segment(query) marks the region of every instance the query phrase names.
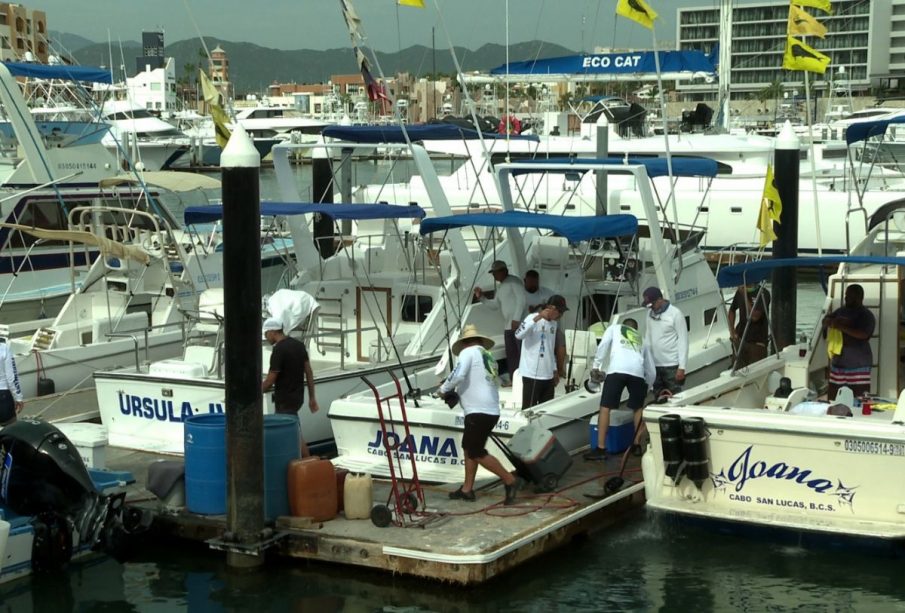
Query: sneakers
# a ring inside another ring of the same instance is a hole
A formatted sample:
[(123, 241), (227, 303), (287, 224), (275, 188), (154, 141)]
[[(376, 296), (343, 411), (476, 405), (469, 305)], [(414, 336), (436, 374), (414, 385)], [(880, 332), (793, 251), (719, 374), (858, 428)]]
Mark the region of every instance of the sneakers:
[(511, 505), (515, 503), (518, 492), (522, 486), (523, 483), (520, 477), (516, 476), (514, 482), (510, 485), (505, 485), (505, 497), (503, 504), (507, 506)]
[(606, 449), (596, 448), (587, 452), (583, 455), (583, 459), (587, 461), (601, 461), (606, 460), (607, 456)]
[(474, 491), (464, 492), (460, 486), (458, 489), (448, 494), (449, 498), (455, 500), (463, 500), (467, 501), (472, 502), (476, 500), (476, 496)]

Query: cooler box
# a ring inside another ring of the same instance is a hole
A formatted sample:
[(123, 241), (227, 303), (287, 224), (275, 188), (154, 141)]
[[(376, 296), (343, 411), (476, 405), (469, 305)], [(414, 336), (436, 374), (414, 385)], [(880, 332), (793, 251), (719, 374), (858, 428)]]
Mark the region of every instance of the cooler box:
[(572, 464), (572, 458), (551, 431), (534, 424), (529, 424), (517, 430), (508, 444), (510, 452), (525, 464), (525, 468), (531, 481), (537, 484), (544, 490), (551, 490), (555, 488), (561, 478)]
[[(621, 453), (631, 446), (634, 436), (633, 411), (624, 409), (618, 409), (610, 411), (610, 423), (605, 442), (607, 451), (611, 453)], [(589, 440), (591, 450), (597, 448), (598, 432), (597, 415), (590, 419)]]
[(55, 425), (75, 447), (87, 468), (105, 469), (106, 449), (108, 440), (106, 427), (100, 424), (84, 423), (59, 423)]

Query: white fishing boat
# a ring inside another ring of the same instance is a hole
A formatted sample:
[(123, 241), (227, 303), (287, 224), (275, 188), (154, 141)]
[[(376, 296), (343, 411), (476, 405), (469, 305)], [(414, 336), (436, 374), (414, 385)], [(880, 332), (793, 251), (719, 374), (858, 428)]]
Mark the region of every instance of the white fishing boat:
[[(588, 419), (599, 410), (599, 394), (588, 392), (582, 384), (588, 375), (603, 322), (617, 322), (629, 317), (637, 319), (643, 332), (648, 311), (640, 305), (643, 288), (656, 284), (686, 316), (689, 328), (688, 381), (706, 381), (726, 366), (731, 348), (724, 309), (716, 281), (693, 235), (677, 244), (666, 237), (680, 233), (659, 211), (650, 179), (667, 171), (665, 161), (609, 159), (552, 163), (519, 162), (497, 166), (505, 212), (465, 214), (423, 220), (422, 234), (476, 225), (509, 228), (504, 258), (510, 256), (516, 274), (534, 267), (543, 279), (555, 279), (556, 289), (572, 307), (563, 318), (569, 363), (567, 380), (560, 383), (556, 399), (522, 411), (518, 376), (510, 388), (501, 388), (501, 418), (493, 432), (506, 441), (529, 421), (551, 430), (570, 453), (588, 446)], [(437, 388), (448, 371), (442, 362), (440, 367), (427, 369), (410, 376), (411, 389), (422, 391), (420, 398), (405, 398), (411, 437), (406, 440), (399, 410), (388, 415), (388, 434), (384, 437), (372, 392), (364, 392), (340, 398), (329, 407), (339, 457), (333, 462), (351, 470), (388, 475), (387, 449), (397, 443), (400, 456), (414, 455), (420, 479), (438, 482), (461, 481), (463, 456), (459, 446), (464, 418), (441, 400), (423, 394)], [(619, 220), (637, 218), (616, 211), (588, 218), (516, 211), (514, 195), (508, 190), (509, 176), (525, 173), (563, 173), (591, 171), (604, 175), (611, 186), (615, 175), (625, 174), (632, 180), (646, 213), (640, 226), (628, 232)], [(499, 311), (480, 303), (466, 305), (461, 323), (475, 325), (482, 333), (496, 339), (495, 355), (501, 358), (503, 322)], [(682, 176), (714, 177), (717, 163), (707, 160), (676, 161), (672, 171)], [(381, 398), (394, 395), (391, 384), (378, 388)], [(476, 282), (486, 288), (493, 286), (483, 275)]]
[(828, 361), (827, 344), (819, 324), (812, 337), (738, 371), (727, 370), (711, 381), (687, 389), (663, 405), (650, 405), (643, 413), (652, 441), (643, 461), (647, 505), (656, 512), (744, 531), (792, 533), (799, 542), (856, 541), (901, 547), (905, 532), (900, 493), (905, 456), (905, 381), (902, 364), (903, 343), (900, 305), (903, 299), (902, 269), (905, 264), (905, 203), (897, 201), (874, 214), (867, 237), (847, 257), (761, 262), (728, 267), (719, 273), (722, 286), (760, 282), (775, 267), (790, 265), (839, 265), (829, 280), (824, 316), (840, 306), (846, 288), (857, 283), (865, 290), (864, 305), (873, 313), (877, 325), (869, 341), (873, 355), (871, 386), (873, 396), (866, 407), (843, 388), (833, 403), (825, 400)]

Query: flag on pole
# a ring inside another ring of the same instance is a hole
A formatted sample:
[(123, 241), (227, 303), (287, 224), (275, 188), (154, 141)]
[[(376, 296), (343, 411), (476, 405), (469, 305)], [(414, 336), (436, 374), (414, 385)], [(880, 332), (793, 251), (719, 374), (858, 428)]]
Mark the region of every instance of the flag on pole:
[(763, 247), (769, 242), (776, 240), (777, 236), (774, 231), (772, 222), (781, 223), (782, 203), (774, 181), (774, 176), (772, 165), (768, 165), (758, 219), (757, 227), (760, 232), (760, 246)]
[(814, 17), (793, 3), (790, 7), (788, 27), (788, 36), (800, 36), (813, 35), (823, 39), (827, 32), (827, 27), (822, 24)]
[(398, 0), (398, 4), (404, 6), (408, 6), (420, 8), (425, 8), (424, 0)]
[(616, 11), (617, 14), (632, 20), (649, 29), (653, 29), (654, 25), (654, 21), (658, 15), (644, 0), (618, 0)]
[(360, 31), (361, 21), (354, 8), (349, 0), (338, 0), (340, 1), (342, 13), (351, 37), (353, 45), (362, 38)]
[(199, 69), (199, 79), (203, 98), (208, 106), (209, 112), (214, 122), (216, 143), (222, 148), (225, 147), (231, 135), (230, 131), (227, 126), (229, 119), (225, 111), (222, 106), (221, 100), (222, 96), (207, 76), (205, 72)]
[(828, 14), (832, 14), (832, 9), (830, 0), (792, 0), (792, 4), (820, 9)]
[(355, 46), (356, 59), (365, 84), (367, 94), (370, 101), (384, 100), (389, 101), (384, 89), (371, 73), (369, 62), (363, 53)]
[(789, 70), (807, 71), (824, 74), (827, 66), (830, 62), (830, 58), (826, 55), (814, 49), (800, 41), (788, 35), (783, 61), (783, 68)]

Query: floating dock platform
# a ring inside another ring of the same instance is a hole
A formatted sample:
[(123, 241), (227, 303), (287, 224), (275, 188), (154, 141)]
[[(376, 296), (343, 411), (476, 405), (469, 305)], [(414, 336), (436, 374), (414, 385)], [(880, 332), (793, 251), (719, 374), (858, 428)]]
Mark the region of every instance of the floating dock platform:
[[(425, 486), (426, 513), (412, 518), (421, 525), (379, 528), (367, 520), (347, 520), (340, 514), (333, 520), (315, 524), (303, 518), (279, 518), (276, 523), (277, 543), (268, 553), (268, 558), (293, 558), (368, 568), (461, 585), (478, 585), (560, 546), (566, 545), (578, 535), (610, 526), (641, 509), (645, 499), (638, 458), (631, 458), (625, 474), (626, 484), (619, 492), (599, 500), (585, 494), (599, 495), (606, 480), (618, 473), (621, 458), (613, 457), (604, 462), (584, 462), (578, 457), (554, 493), (536, 494), (527, 483), (513, 506), (503, 506), (503, 485), (498, 482), (477, 490), (477, 502), (450, 500), (447, 495), (455, 486)], [(127, 503), (154, 511), (154, 529), (170, 536), (202, 542), (220, 539), (226, 527), (225, 516), (204, 516), (165, 507), (144, 487), (150, 462), (171, 457), (107, 447), (107, 468), (132, 472), (138, 481), (128, 490)], [(374, 503), (386, 502), (390, 487), (386, 481), (374, 480)]]

